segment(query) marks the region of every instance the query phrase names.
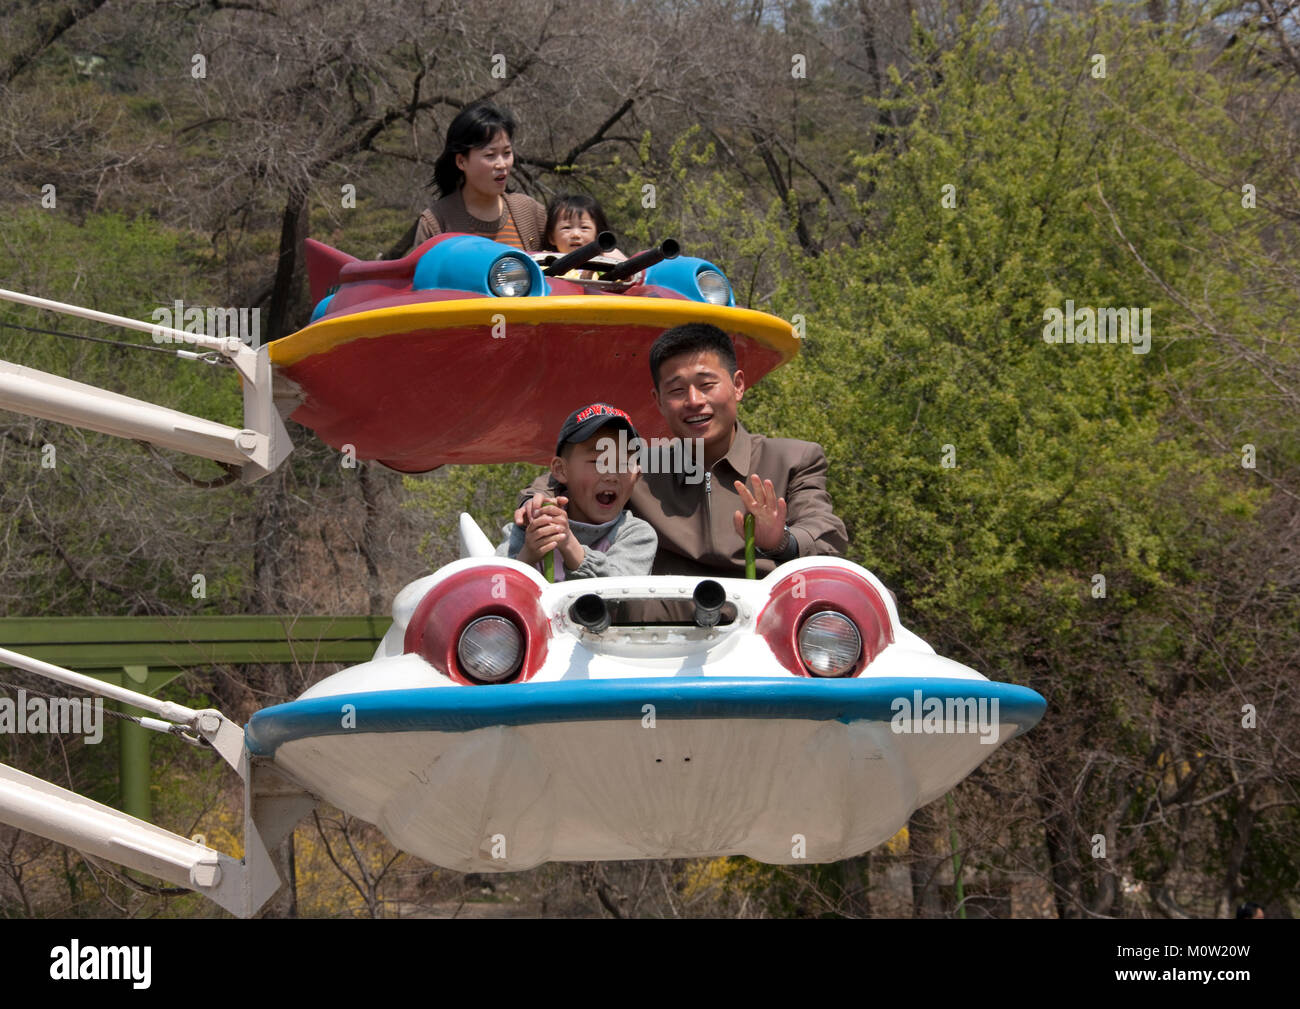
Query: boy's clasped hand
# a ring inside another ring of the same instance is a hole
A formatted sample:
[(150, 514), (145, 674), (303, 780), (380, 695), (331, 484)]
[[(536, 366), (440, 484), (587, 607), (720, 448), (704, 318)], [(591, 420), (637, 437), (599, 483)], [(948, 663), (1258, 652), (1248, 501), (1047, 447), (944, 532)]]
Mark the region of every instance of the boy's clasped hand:
[(585, 555), (584, 547), (570, 534), (569, 517), (567, 511), (568, 497), (562, 495), (553, 501), (547, 501), (534, 511), (526, 526), (524, 546), (519, 553), (517, 559), (530, 565), (539, 562), (544, 554), (554, 549), (558, 551), (567, 569), (572, 570), (579, 567)]

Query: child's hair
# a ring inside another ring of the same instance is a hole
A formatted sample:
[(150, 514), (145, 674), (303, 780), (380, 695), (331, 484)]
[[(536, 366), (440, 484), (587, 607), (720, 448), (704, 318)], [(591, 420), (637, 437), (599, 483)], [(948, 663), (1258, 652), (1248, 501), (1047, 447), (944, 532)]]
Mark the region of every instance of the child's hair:
[(548, 208), (543, 238), (544, 251), (557, 251), (551, 236), (555, 227), (561, 220), (586, 213), (590, 215), (598, 236), (602, 232), (610, 230), (605, 216), (598, 202), (592, 197), (585, 194), (564, 194), (555, 198)]

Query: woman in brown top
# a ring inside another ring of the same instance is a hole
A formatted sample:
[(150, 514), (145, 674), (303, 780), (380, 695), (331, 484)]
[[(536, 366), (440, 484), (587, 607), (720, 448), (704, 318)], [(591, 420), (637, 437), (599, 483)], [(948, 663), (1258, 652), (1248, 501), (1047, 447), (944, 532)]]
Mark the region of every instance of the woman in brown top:
[(512, 140), (515, 123), (511, 114), (486, 101), (467, 106), (455, 117), (448, 130), (445, 146), (435, 165), (433, 182), (442, 197), (421, 214), (415, 236), (414, 248), (435, 235), (447, 232), (462, 232), (486, 237), (530, 252), (542, 249), (546, 213), (541, 204), (526, 195), (505, 192), (514, 158)]

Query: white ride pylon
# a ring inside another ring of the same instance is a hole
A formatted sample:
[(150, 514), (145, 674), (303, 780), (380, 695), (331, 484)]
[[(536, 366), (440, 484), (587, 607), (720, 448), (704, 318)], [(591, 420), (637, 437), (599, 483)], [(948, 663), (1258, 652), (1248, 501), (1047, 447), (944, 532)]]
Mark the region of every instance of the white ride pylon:
[(266, 766), (254, 767), (247, 754), (243, 730), (215, 709), (198, 710), (167, 702), (36, 659), (0, 647), (0, 662), (149, 711), (160, 717), (148, 726), (205, 740), (245, 781), (244, 859), (237, 859), (0, 762), (0, 821), (200, 893), (238, 917), (252, 917), (283, 884), (269, 853), (315, 805), (316, 800)]
[[(267, 347), (253, 348), (235, 336), (215, 337), (175, 329), (1, 289), (0, 300), (148, 333), (174, 343), (204, 348), (227, 359), (243, 379), (245, 428), (240, 429), (23, 366), (0, 360), (0, 408), (154, 445), (241, 467), (244, 480), (248, 483), (274, 471), (292, 450), (292, 442), (272, 398), (272, 376)], [(206, 355), (177, 348), (174, 353), (185, 360), (205, 360)]]
[[(141, 719), (146, 727), (167, 732), (182, 732), (210, 744), (245, 782), (244, 859), (237, 859), (0, 762), (0, 821), (200, 893), (238, 917), (252, 917), (283, 884), (269, 853), (315, 805), (315, 799), (285, 780), (271, 767), (253, 767), (245, 748), (243, 730), (216, 710), (192, 710), (1, 648), (0, 662), (155, 713), (159, 719)], [(191, 361), (228, 361), (242, 378), (245, 428), (237, 428), (20, 365), (0, 360), (0, 408), (154, 445), (239, 467), (246, 483), (273, 472), (292, 451), (293, 445), (272, 398), (272, 376), (267, 347), (253, 348), (236, 337), (212, 337), (1, 289), (0, 300), (147, 333), (176, 345), (174, 356)]]

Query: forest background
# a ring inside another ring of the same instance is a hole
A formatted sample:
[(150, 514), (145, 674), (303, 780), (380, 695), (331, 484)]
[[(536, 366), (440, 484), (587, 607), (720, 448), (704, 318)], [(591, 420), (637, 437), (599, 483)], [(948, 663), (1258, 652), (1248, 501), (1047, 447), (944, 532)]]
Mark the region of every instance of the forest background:
[[(461, 876), (397, 852), (372, 828), (328, 808), (303, 823), (283, 855), (294, 881), (267, 913), (310, 915), (550, 914), (624, 916), (1227, 916), (1242, 899), (1291, 916), (1300, 868), (1298, 658), (1300, 654), (1300, 348), (1300, 2), (999, 3), (918, 1), (572, 3), (559, 0), (214, 3), (82, 1), (6, 4), (0, 40), (0, 285), (146, 320), (171, 303), (259, 308), (263, 340), (291, 333), (308, 319), (301, 241), (309, 235), (366, 259), (405, 253), (448, 122), (468, 102), (489, 97), (517, 115), (515, 185), (542, 201), (569, 190), (600, 198), (626, 251), (671, 236), (729, 273), (739, 303), (803, 322), (802, 355), (746, 394), (741, 415), (751, 431), (821, 441), (830, 459), (830, 493), (851, 534), (849, 555), (896, 591), (903, 620), (944, 654), (1045, 695), (1047, 716), (878, 850), (832, 866), (770, 867), (745, 859), (556, 865), (509, 876)], [(371, 464), (352, 467), (298, 426), (289, 463), (256, 485), (192, 486), (223, 477), (218, 467), (8, 413), (0, 416), (0, 615), (385, 614), (396, 589), (454, 556), (454, 515), (468, 509), (485, 529), (502, 525), (529, 466), (454, 468), (408, 479)], [(157, 891), (56, 844), (0, 826), (0, 916), (206, 916), (220, 913), (199, 898)], [(154, 355), (2, 327), (3, 358), (238, 424), (241, 398), (231, 374)], [(239, 854), (241, 802), (235, 778), (209, 756), (162, 737), (152, 744), (155, 820)], [(164, 696), (217, 706), (240, 722), (259, 707), (289, 699), (336, 667), (298, 665), (193, 669)], [(0, 758), (101, 799), (116, 802), (115, 722), (100, 747), (58, 736), (0, 736)], [(1150, 309), (1151, 347), (1047, 343), (1046, 316), (1067, 305)], [(4, 304), (0, 321), (123, 339), (120, 334)], [(4, 669), (2, 690), (46, 686)]]

